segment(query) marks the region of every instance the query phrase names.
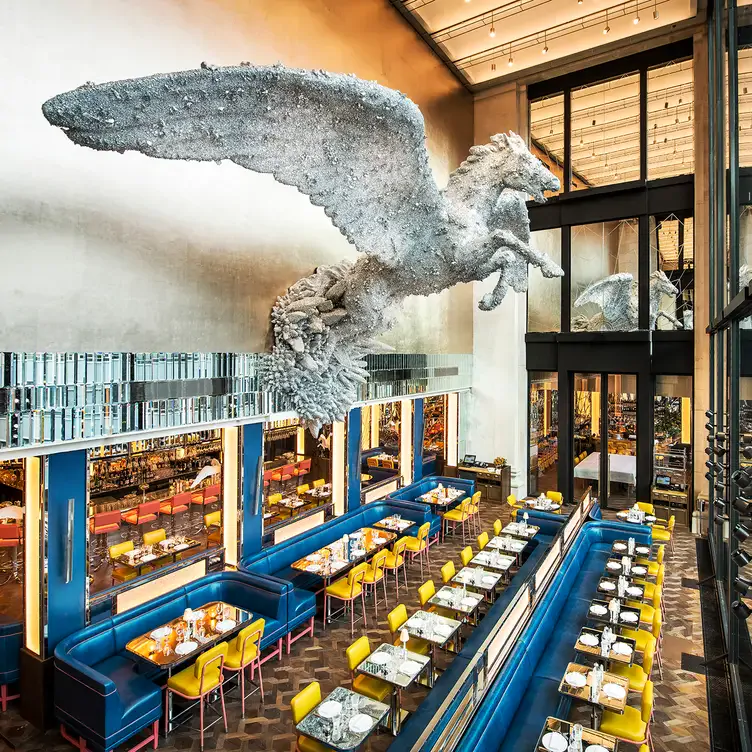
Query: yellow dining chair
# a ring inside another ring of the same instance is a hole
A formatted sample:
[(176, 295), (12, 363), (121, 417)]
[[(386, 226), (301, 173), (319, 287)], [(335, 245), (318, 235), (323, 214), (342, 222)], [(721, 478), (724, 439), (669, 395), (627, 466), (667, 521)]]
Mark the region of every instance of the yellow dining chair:
[(382, 549), (375, 554), (367, 568), (363, 583), (366, 596), (369, 592), (369, 589), (373, 593), (375, 616), (378, 617), (378, 604), (377, 587), (380, 582), (383, 586), (385, 607), (388, 609), (388, 602), (386, 586), (386, 575), (384, 565), (389, 553), (388, 549)]
[[(260, 658), (261, 653), (260, 645), (266, 621), (262, 618), (258, 618), (240, 631), (235, 639), (229, 644), (224, 666), (226, 670), (237, 672), (241, 696), (241, 716), (245, 718), (245, 700), (257, 691), (259, 691), (263, 703), (264, 695)], [(249, 670), (249, 680), (253, 683), (256, 670), (258, 673), (258, 686), (246, 695), (245, 690), (245, 680), (246, 670)]]
[(481, 551), (485, 548), (489, 541), (489, 534), (485, 531), (478, 536), (477, 541), (479, 547), (479, 551)]
[(394, 572), (397, 598), (399, 595), (399, 578), (398, 573), (401, 568), (403, 572), (405, 589), (407, 589), (407, 579), (406, 572), (405, 551), (408, 540), (404, 537), (397, 540), (393, 545), (392, 550), (388, 552), (382, 567), (386, 572), (390, 571)]
[(642, 502), (636, 502), (638, 509), (646, 514), (653, 515), (655, 514), (655, 510), (652, 503)]
[(304, 494), (310, 490), (310, 485), (308, 484), (304, 484), (297, 486), (296, 490), (297, 492), (298, 497), (299, 496)]
[(644, 558), (640, 558), (636, 559), (636, 563), (647, 568), (648, 572), (647, 571), (648, 576), (656, 577), (660, 567), (664, 563), (666, 545), (661, 543), (658, 547), (655, 560)]
[(463, 544), (464, 546), (466, 539), (466, 525), (470, 519), (471, 513), (470, 514), (471, 499), (465, 499), (456, 507), (448, 511), (443, 514), (443, 522), (442, 526), (444, 530), (443, 536), (445, 541), (448, 531), (449, 523), (451, 523), (451, 531), (453, 535), (457, 525), (461, 525)]
[(353, 567), (345, 578), (341, 578), (325, 588), (323, 609), (325, 614), (323, 620), (325, 629), (328, 613), (327, 609), (328, 601), (332, 598), (343, 602), (346, 609), (349, 605), (351, 620), (351, 636), (354, 636), (354, 603), (359, 597), (361, 601), (364, 626), (367, 626), (367, 620), (363, 586), (363, 582), (368, 566), (365, 562)]
[(143, 541), (144, 545), (148, 546), (152, 546), (157, 544), (161, 541), (166, 540), (166, 533), (165, 529), (156, 529), (156, 530), (145, 532), (143, 535)]
[(452, 579), (456, 573), (455, 567), (453, 561), (447, 561), (441, 568), (442, 583), (446, 584), (450, 583)]
[(318, 479), (313, 481), (313, 488), (319, 488), (325, 485), (326, 484), (326, 480), (322, 478), (323, 479)]
[(668, 543), (673, 554), (674, 548), (674, 538), (673, 533), (675, 525), (675, 516), (671, 515), (669, 518), (668, 523), (666, 527), (656, 524), (652, 527), (652, 538), (653, 542)]
[(650, 733), (649, 725), (651, 721), (653, 709), (653, 684), (648, 680), (642, 693), (641, 710), (627, 705), (622, 714), (604, 710), (599, 730), (603, 733), (609, 734), (627, 742), (637, 745), (647, 744), (649, 749), (651, 748)]
[(346, 650), (347, 661), (351, 676), (352, 690), (359, 694), (379, 702), (388, 702), (393, 690), (391, 685), (379, 679), (365, 675), (355, 675), (356, 668), (371, 654), (370, 642), (367, 636), (363, 635), (350, 645)]
[(640, 623), (652, 625), (656, 611), (661, 611), (662, 605), (662, 592), (659, 590), (655, 590), (652, 600), (652, 605), (647, 603), (627, 600), (626, 605), (640, 610)]
[(494, 534), (495, 536), (499, 536), (503, 527), (501, 522), (500, 519), (496, 519), (493, 524), (493, 528)]
[(643, 693), (646, 683), (650, 680), (654, 659), (654, 646), (646, 649), (643, 653), (642, 665), (634, 663), (630, 666), (619, 664), (610, 667), (609, 671), (629, 681), (629, 690), (634, 692)]
[(222, 514), (221, 510), (216, 510), (204, 516), (204, 524), (207, 531), (207, 543), (219, 545), (221, 542), (222, 536), (221, 519)]
[(466, 546), (460, 553), (461, 562), (463, 566), (468, 566), (473, 558), (474, 556), (471, 546)]
[(472, 496), (469, 504), (467, 510), (470, 516), (470, 524), (476, 534), (480, 533), (480, 514), (481, 492), (479, 491), (475, 491)]
[(655, 592), (659, 590), (662, 591), (665, 575), (665, 565), (660, 565), (660, 566), (656, 575), (655, 583), (642, 580), (634, 580), (634, 584), (642, 586), (644, 589), (644, 597), (648, 600), (653, 600)]
[(433, 580), (428, 580), (418, 588), (419, 600), (422, 608), (427, 611), (450, 618), (456, 618), (456, 613), (454, 610), (434, 605), (428, 605), (428, 601), (436, 594), (436, 590)]
[(423, 576), (423, 559), (425, 558), (430, 572), (430, 561), (428, 536), (430, 531), (430, 522), (425, 522), (419, 527), (417, 536), (409, 536), (405, 537), (406, 543), (405, 551), (410, 555), (411, 562), (418, 556), (420, 562), (421, 570), (421, 579)]
[[(225, 733), (227, 733), (227, 724), (223, 688), (223, 672), (224, 664), (228, 651), (228, 646), (227, 642), (222, 642), (204, 653), (191, 665), (171, 677), (167, 681), (165, 697), (165, 734), (170, 720), (167, 714), (170, 692), (185, 699), (197, 701), (200, 709), (200, 750), (204, 749), (204, 734), (206, 729), (211, 728), (219, 718), (204, 728), (204, 705), (209, 695), (218, 690), (222, 709), (221, 717), (224, 723)], [(194, 707), (195, 703), (181, 712), (178, 716)]]
[[(293, 723), (297, 726), (316, 706), (320, 704), (322, 699), (320, 685), (318, 681), (313, 681), (291, 699), (290, 705), (293, 717)], [(333, 752), (331, 748), (324, 745), (304, 735), (297, 736), (296, 752)]]
[(546, 497), (551, 501), (557, 503), (563, 503), (563, 493), (556, 491), (546, 491)]
[[(109, 555), (112, 566), (111, 576), (113, 586), (117, 582), (126, 582), (134, 579), (137, 575), (136, 570), (125, 566), (117, 566), (116, 562), (117, 558), (123, 554), (134, 550), (134, 544), (132, 540), (128, 540), (109, 547)], [(151, 568), (145, 568), (141, 571), (151, 571)]]
[(633, 630), (623, 629), (622, 632), (623, 636), (634, 639), (636, 643), (636, 651), (643, 652), (652, 648), (654, 653), (654, 661), (658, 668), (660, 677), (663, 677), (661, 644), (662, 638), (662, 615), (660, 611), (655, 612), (651, 632), (644, 629)]
[[(407, 611), (404, 604), (400, 604), (389, 613), (387, 618), (390, 631), (394, 645), (401, 645), (401, 642), (399, 633), (402, 626), (408, 619)], [(419, 638), (414, 638), (410, 637), (406, 645), (408, 650), (422, 655), (428, 655), (430, 652), (430, 643)]]
[(511, 518), (516, 521), (517, 511), (521, 509), (524, 509), (524, 505), (518, 502), (516, 497), (514, 494), (510, 494), (507, 498), (507, 504), (512, 508), (511, 514)]
[(267, 499), (268, 506), (272, 506), (277, 504), (281, 501), (283, 497), (282, 493), (276, 493), (268, 496)]

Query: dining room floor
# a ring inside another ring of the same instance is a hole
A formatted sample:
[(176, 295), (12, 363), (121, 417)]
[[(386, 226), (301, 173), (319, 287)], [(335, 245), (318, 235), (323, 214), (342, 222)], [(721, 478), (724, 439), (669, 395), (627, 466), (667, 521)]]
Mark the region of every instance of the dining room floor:
[[(704, 674), (697, 673), (703, 652), (694, 537), (684, 528), (677, 527), (676, 550), (668, 559), (666, 583), (664, 587), (667, 619), (664, 628), (664, 679), (656, 678), (656, 706), (653, 736), (656, 752), (707, 752), (709, 746)], [(296, 736), (290, 708), (291, 698), (312, 680), (319, 680), (324, 696), (340, 685), (348, 686), (350, 679), (344, 652), (351, 642), (349, 623), (341, 620), (323, 630), (318, 616), (315, 637), (304, 637), (293, 645), (291, 655), (263, 664), (265, 703), (255, 694), (246, 704), (246, 719), (241, 718), (237, 691), (227, 696), (228, 734), (217, 723), (207, 735), (205, 749), (234, 750), (241, 752), (287, 752), (294, 750)], [(9, 710), (0, 716), (0, 738), (9, 748), (23, 752), (62, 752), (71, 749), (55, 729), (41, 734), (20, 718), (16, 702), (11, 704)], [(431, 548), (431, 567), (422, 578), (417, 560), (408, 570), (408, 589), (400, 588), (400, 600), (411, 614), (420, 607), (416, 588), (430, 577), (440, 586), (440, 566), (451, 559), (458, 563), (462, 540), (459, 535)], [(373, 618), (373, 605), (369, 603), (367, 628), (356, 622), (355, 638), (366, 633), (373, 649), (390, 640), (386, 619), (387, 608), (380, 604), (378, 618)], [(166, 738), (160, 738), (159, 748), (165, 752), (180, 750), (199, 750), (199, 731), (183, 727)], [(508, 506), (499, 502), (487, 502), (482, 505), (483, 528), (489, 530), (497, 516), (505, 523), (509, 520)], [(403, 707), (413, 711), (425, 697), (428, 690), (418, 686), (403, 693)], [(384, 732), (370, 737), (366, 750), (381, 752), (389, 747), (392, 738)], [(388, 593), (390, 610), (397, 604), (393, 582), (390, 578)], [(449, 660), (450, 656), (440, 655), (439, 663)]]

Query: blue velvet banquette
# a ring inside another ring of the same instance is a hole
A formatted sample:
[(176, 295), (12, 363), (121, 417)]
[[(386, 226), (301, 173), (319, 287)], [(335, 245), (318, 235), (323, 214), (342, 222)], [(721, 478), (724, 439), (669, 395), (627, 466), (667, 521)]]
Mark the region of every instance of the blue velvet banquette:
[(5, 711), (9, 700), (16, 699), (18, 695), (9, 695), (8, 690), (9, 685), (16, 683), (19, 679), (19, 669), (20, 651), (22, 646), (23, 630), (23, 625), (19, 622), (12, 620), (6, 616), (0, 614), (0, 707)]
[(271, 581), (248, 573), (227, 571), (211, 574), (121, 614), (96, 622), (64, 639), (55, 650), (54, 704), (56, 717), (66, 728), (85, 740), (93, 752), (108, 752), (135, 734), (151, 725), (161, 716), (163, 703), (160, 683), (164, 683), (164, 674), (126, 651), (125, 646), (131, 640), (177, 618), (189, 607), (196, 609), (212, 601), (224, 601), (266, 619), (261, 649), (274, 648), (268, 656), (281, 655), (283, 638), (287, 631), (287, 594), (285, 589)]
[[(459, 488), (465, 491), (465, 497), (470, 497), (475, 491), (475, 481), (466, 479), (438, 476), (435, 475), (426, 477), (389, 494), (387, 499), (397, 501), (414, 501), (419, 503), (418, 498), (422, 495), (435, 488), (440, 484), (451, 487)], [(462, 499), (458, 499), (457, 504), (461, 503)]]

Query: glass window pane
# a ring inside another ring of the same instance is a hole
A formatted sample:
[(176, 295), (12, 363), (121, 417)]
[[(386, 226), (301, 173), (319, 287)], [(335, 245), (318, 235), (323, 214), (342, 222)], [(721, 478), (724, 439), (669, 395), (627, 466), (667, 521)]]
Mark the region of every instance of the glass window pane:
[(530, 372), (529, 410), (530, 442), (530, 475), (528, 492), (535, 495), (549, 491), (558, 490), (558, 374), (554, 372)]
[(620, 220), (572, 227), (571, 274), (571, 327), (573, 331), (631, 331), (638, 327), (638, 221), (634, 219)]
[[(752, 459), (745, 455), (745, 449), (748, 455), (752, 446), (752, 316), (740, 321), (740, 353), (739, 408), (739, 431), (740, 445), (739, 468), (752, 475)], [(752, 535), (738, 545), (750, 556), (750, 564), (739, 568), (739, 574), (747, 579), (752, 581)], [(749, 486), (741, 492), (746, 499), (752, 500), (752, 486)], [(752, 598), (747, 598), (747, 602), (752, 608)], [(745, 526), (749, 527), (748, 521)]]
[(571, 97), (572, 190), (619, 183), (640, 179), (640, 158), (639, 73), (625, 76), (572, 90)]
[(650, 217), (650, 249), (651, 329), (667, 330), (682, 329), (693, 330), (694, 286), (693, 217), (680, 218), (673, 214)]
[[(550, 278), (545, 278), (538, 267), (529, 267), (528, 284), (528, 332), (559, 332), (561, 328), (561, 290), (562, 278), (558, 277)], [(548, 255), (552, 260), (561, 266), (561, 228), (532, 232), (532, 244), (534, 248)]]
[(0, 523), (3, 527), (4, 559), (2, 566), (2, 577), (0, 581), (0, 613), (6, 622), (23, 622), (23, 580), (24, 564), (22, 543), (24, 539), (24, 487), (25, 477), (23, 459), (0, 461)]
[[(562, 93), (531, 102), (530, 107), (530, 124), (531, 150), (546, 166), (558, 178), (563, 189), (564, 129), (564, 99)], [(553, 192), (546, 192), (546, 196), (557, 195)]]
[(694, 173), (694, 129), (693, 114), (694, 102), (693, 79), (693, 60), (671, 62), (649, 70), (647, 79), (648, 93), (648, 180)]
[(743, 47), (738, 50), (738, 92), (739, 114), (738, 126), (739, 132), (739, 167), (747, 167), (752, 166), (752, 47)]
[(574, 467), (574, 485), (575, 499), (579, 499), (589, 486), (593, 487), (595, 496), (599, 496), (600, 468), (601, 378), (598, 374), (578, 374), (574, 375), (574, 414), (573, 437)]
[(637, 428), (637, 379), (635, 374), (608, 374), (607, 415), (608, 441), (608, 508), (624, 508), (634, 503), (636, 482)]
[(739, 235), (739, 251), (740, 277), (739, 284), (741, 288), (752, 283), (752, 206), (743, 204), (740, 208)]

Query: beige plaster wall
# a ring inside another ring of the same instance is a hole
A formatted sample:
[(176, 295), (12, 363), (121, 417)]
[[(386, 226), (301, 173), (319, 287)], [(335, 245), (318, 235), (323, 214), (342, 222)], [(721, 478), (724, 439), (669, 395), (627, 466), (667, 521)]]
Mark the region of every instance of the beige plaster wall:
[[(50, 96), (90, 81), (100, 82), (195, 67), (204, 61), (226, 66), (246, 61), (309, 67), (356, 74), (403, 91), (419, 105), (425, 117), (431, 163), (441, 186), (466, 154), (473, 137), (473, 102), (464, 90), (386, 0), (105, 0), (101, 1), (5, 0), (0, 11), (0, 62), (2, 69), (0, 128), (0, 259), (3, 281), (0, 311), (3, 350), (262, 351), (267, 345), (268, 314), (275, 296), (318, 265), (355, 257), (355, 252), (322, 212), (294, 189), (235, 166), (158, 161), (136, 154), (99, 153), (74, 146), (44, 120), (39, 106)], [(430, 299), (409, 299), (388, 339), (400, 352), (472, 352), (472, 288), (464, 285)]]

